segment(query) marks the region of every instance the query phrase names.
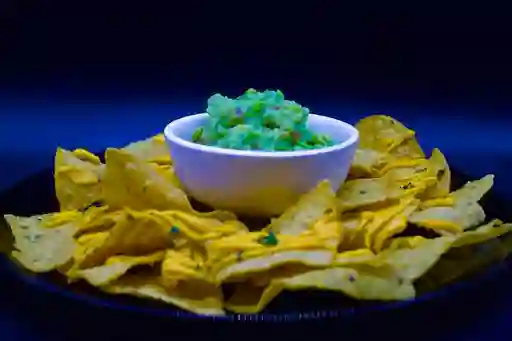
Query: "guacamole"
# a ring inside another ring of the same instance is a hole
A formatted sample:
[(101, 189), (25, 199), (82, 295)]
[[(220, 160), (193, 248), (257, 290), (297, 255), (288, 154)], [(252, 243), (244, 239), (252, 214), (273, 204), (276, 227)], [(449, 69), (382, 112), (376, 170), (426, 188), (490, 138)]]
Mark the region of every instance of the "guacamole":
[(249, 88), (245, 93), (235, 99), (229, 98), (217, 93), (208, 99), (207, 112), (209, 116), (208, 122), (193, 133), (192, 140), (196, 143), (230, 149), (268, 151), (293, 151), (315, 149), (330, 146), (335, 144), (329, 136), (313, 133), (307, 126), (309, 109), (291, 100), (286, 100), (281, 91), (266, 90), (261, 92)]

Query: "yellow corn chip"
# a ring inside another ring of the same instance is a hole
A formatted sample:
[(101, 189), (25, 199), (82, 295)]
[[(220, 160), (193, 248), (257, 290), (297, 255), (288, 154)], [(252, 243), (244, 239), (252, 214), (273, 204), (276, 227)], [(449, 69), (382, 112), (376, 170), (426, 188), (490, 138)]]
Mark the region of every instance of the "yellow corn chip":
[(386, 176), (382, 178), (362, 179), (350, 180), (344, 183), (337, 194), (341, 211), (346, 211), (370, 205), (384, 202), (391, 199), (388, 190), (389, 184), (389, 180)]
[(54, 174), (56, 195), (62, 211), (70, 211), (84, 208), (93, 203), (102, 200), (102, 188), (100, 180), (104, 170), (104, 165), (87, 162), (80, 159), (72, 152), (58, 147), (55, 157), (55, 169)]
[(490, 174), (478, 180), (469, 182), (459, 189), (449, 195), (454, 197), (457, 203), (470, 202), (476, 202), (480, 200), (492, 187), (494, 183), (494, 175)]
[(123, 151), (133, 155), (139, 160), (145, 162), (153, 162), (159, 164), (171, 164), (172, 162), (169, 149), (163, 136), (163, 134), (159, 134), (140, 141), (134, 142), (129, 144), (121, 149)]
[(140, 256), (115, 256), (111, 257), (102, 265), (87, 269), (80, 270), (78, 269), (72, 270), (67, 273), (68, 278), (72, 280), (83, 279), (94, 286), (103, 286), (116, 280), (128, 272), (132, 267), (143, 265), (152, 265), (162, 260), (164, 256), (163, 250), (152, 254)]
[(432, 152), (429, 162), (432, 168), (432, 170), (436, 175), (437, 180), (435, 184), (429, 187), (425, 192), (422, 197), (425, 199), (437, 198), (444, 197), (448, 195), (450, 191), (451, 179), (451, 172), (448, 164), (446, 159), (439, 149), (435, 148)]
[(414, 132), (406, 127), (402, 124), (389, 116), (381, 115), (373, 115), (364, 118), (357, 123), (356, 126), (360, 134), (360, 148), (365, 149), (365, 148), (383, 152), (388, 152), (399, 145), (404, 141), (414, 136)]
[(132, 155), (120, 150), (109, 148), (106, 152), (106, 166), (103, 183), (105, 200), (108, 205), (114, 208), (120, 208), (127, 207), (136, 210), (154, 209), (157, 210), (178, 210), (203, 216), (207, 216), (223, 220), (233, 220), (237, 218), (231, 212), (217, 211), (206, 213), (198, 213), (192, 208), (186, 195), (182, 190), (176, 187), (173, 183), (166, 181), (152, 166), (139, 160)]
[(366, 248), (373, 249), (373, 245), (378, 234), (385, 226), (397, 216), (403, 213), (405, 209), (411, 205), (417, 199), (407, 197), (400, 200), (399, 204), (392, 205), (372, 212), (373, 214), (373, 218), (371, 222), (365, 226), (365, 235), (364, 239)]
[(454, 242), (453, 247), (458, 247), (482, 243), (494, 238), (504, 235), (512, 230), (512, 224), (504, 224), (499, 220), (495, 219), (486, 224), (480, 226), (473, 230), (463, 232), (462, 234), (458, 236), (457, 240)]
[(386, 154), (370, 149), (357, 149), (349, 171), (349, 178), (368, 178), (377, 176), (382, 168), (386, 165), (388, 161), (388, 157)]
[(125, 210), (114, 226), (107, 232), (107, 237), (98, 245), (89, 248), (80, 263), (75, 262), (75, 267), (83, 269), (101, 265), (110, 257), (121, 254), (131, 256), (135, 256), (142, 255), (165, 249), (170, 245), (170, 240), (169, 236), (170, 226), (146, 214), (132, 211)]
[(336, 197), (328, 181), (322, 181), (314, 189), (302, 196), (296, 204), (285, 211), (281, 216), (275, 220), (266, 228), (280, 234), (297, 235), (311, 228), (314, 223), (327, 213), (335, 211), (336, 205)]
[(396, 158), (404, 158), (415, 159), (424, 158), (425, 154), (419, 145), (416, 139), (413, 134), (413, 136), (409, 137), (398, 145), (391, 149), (389, 153), (392, 156)]
[(210, 279), (205, 266), (206, 257), (197, 250), (192, 247), (188, 247), (177, 250), (168, 250), (166, 251), (164, 260), (162, 264), (162, 284), (167, 288), (172, 288), (177, 286), (182, 281), (202, 281), (209, 282)]
[(157, 300), (174, 305), (182, 309), (203, 315), (225, 315), (222, 302), (223, 300), (220, 288), (202, 283), (189, 283), (185, 282), (171, 289), (164, 288), (161, 284), (159, 276), (126, 275), (114, 282), (101, 288), (106, 292), (113, 294), (124, 294)]
[(14, 239), (14, 250), (11, 255), (15, 259), (25, 268), (34, 272), (48, 272), (63, 266), (71, 260), (77, 244), (73, 238), (76, 228), (73, 222), (67, 222), (62, 225), (51, 228), (46, 228), (41, 226), (41, 220), (50, 218), (51, 214), (47, 215), (28, 217), (18, 217), (11, 215), (4, 216), (11, 229)]
[(386, 242), (393, 236), (402, 233), (406, 229), (407, 225), (407, 220), (410, 215), (417, 209), (419, 204), (419, 200), (412, 200), (409, 204), (403, 211), (403, 212), (396, 216), (378, 232), (375, 238), (373, 246), (373, 250), (376, 252), (380, 252), (384, 247)]
[(350, 213), (346, 213), (342, 214), (341, 219), (341, 226), (343, 237), (339, 246), (339, 251), (353, 250), (365, 248), (365, 244), (364, 239), (366, 229), (366, 225), (370, 223), (373, 218), (373, 214), (370, 212), (354, 212)]

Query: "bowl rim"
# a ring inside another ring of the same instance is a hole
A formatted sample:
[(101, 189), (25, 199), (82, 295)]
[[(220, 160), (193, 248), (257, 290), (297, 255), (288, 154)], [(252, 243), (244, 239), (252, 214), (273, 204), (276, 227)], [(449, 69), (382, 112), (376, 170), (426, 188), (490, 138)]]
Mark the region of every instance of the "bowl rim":
[(168, 142), (178, 145), (184, 148), (191, 149), (205, 153), (247, 157), (260, 158), (290, 158), (310, 156), (329, 153), (345, 149), (355, 144), (359, 141), (359, 132), (354, 126), (346, 122), (327, 116), (315, 114), (309, 114), (309, 119), (318, 120), (327, 120), (345, 130), (349, 133), (349, 137), (344, 141), (332, 146), (309, 150), (299, 151), (266, 151), (240, 150), (216, 147), (203, 145), (189, 141), (177, 136), (173, 131), (176, 127), (184, 123), (200, 119), (209, 115), (206, 113), (198, 113), (200, 114), (187, 115), (172, 121), (164, 128), (164, 135)]

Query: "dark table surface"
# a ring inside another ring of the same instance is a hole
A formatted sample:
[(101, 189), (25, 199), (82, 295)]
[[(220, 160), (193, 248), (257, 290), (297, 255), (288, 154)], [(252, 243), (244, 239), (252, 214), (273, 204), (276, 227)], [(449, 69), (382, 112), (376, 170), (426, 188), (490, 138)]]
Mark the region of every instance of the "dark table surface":
[[(69, 148), (82, 147), (93, 150), (101, 150), (107, 146), (119, 146), (161, 131), (165, 124), (174, 118), (203, 109), (204, 104), (193, 100), (139, 100), (125, 98), (117, 101), (53, 100), (24, 101), (11, 99), (0, 100), (0, 151), (1, 165), (0, 190), (6, 189), (29, 175), (52, 165), (54, 149), (59, 145)], [(496, 190), (506, 195), (512, 193), (512, 184), (509, 173), (512, 166), (512, 136), (507, 128), (511, 126), (512, 118), (499, 114), (499, 110), (483, 106), (470, 108), (456, 103), (437, 105), (425, 102), (408, 105), (397, 105), (387, 102), (364, 102), (333, 100), (317, 100), (309, 105), (315, 112), (342, 118), (349, 122), (354, 122), (365, 113), (387, 112), (416, 130), (420, 141), (427, 151), (436, 146), (444, 152), (452, 165), (475, 177), (490, 173), (497, 174)], [(0, 281), (0, 328), (3, 340), (85, 340), (93, 337), (97, 339), (147, 339), (168, 334), (173, 338), (181, 327), (191, 336), (198, 331), (193, 325), (182, 323), (178, 325), (172, 321), (145, 321), (140, 317), (87, 306), (25, 287), (13, 279), (6, 278)], [(359, 331), (379, 338), (390, 332), (397, 339), (488, 340), (506, 340), (512, 315), (512, 295), (509, 290), (512, 280), (504, 276), (495, 283), (487, 284), (443, 308), (405, 313), (382, 317), (375, 326), (358, 325), (359, 333), (356, 328), (322, 332), (337, 332), (343, 338), (360, 337)], [(225, 335), (235, 337), (250, 330), (265, 332), (268, 338), (284, 338), (277, 333), (278, 327), (233, 329), (225, 325)], [(296, 333), (306, 326), (294, 325), (292, 330)]]

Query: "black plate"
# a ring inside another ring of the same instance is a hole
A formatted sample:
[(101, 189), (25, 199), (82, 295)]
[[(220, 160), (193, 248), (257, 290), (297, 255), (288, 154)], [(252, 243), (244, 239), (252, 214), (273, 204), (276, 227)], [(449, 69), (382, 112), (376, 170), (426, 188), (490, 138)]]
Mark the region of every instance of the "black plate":
[[(56, 273), (42, 274), (29, 273), (21, 269), (3, 254), (0, 258), (0, 269), (28, 284), (32, 287), (95, 306), (176, 319), (213, 319), (219, 321), (286, 322), (345, 318), (372, 312), (387, 311), (419, 304), (453, 297), (457, 294), (476, 287), (484, 281), (498, 278), (508, 270), (510, 257), (487, 265), (484, 270), (467, 277), (432, 290), (426, 289), (413, 300), (382, 303), (384, 302), (359, 301), (347, 298), (338, 293), (316, 292), (283, 293), (269, 305), (263, 313), (256, 315), (243, 315), (233, 314), (222, 317), (203, 317), (179, 309), (172, 306), (149, 300), (139, 299), (127, 296), (107, 295), (83, 283), (68, 285), (62, 276)], [(58, 207), (54, 192), (52, 171), (48, 169), (33, 176), (0, 194), (0, 208), (2, 214), (9, 213), (20, 216), (27, 216), (57, 211)], [(512, 205), (491, 191), (481, 202), (489, 217), (512, 221)], [(454, 188), (458, 188), (470, 179), (458, 170), (452, 170), (452, 183)], [(0, 221), (0, 231), (3, 239), (7, 235), (8, 227), (3, 217)]]

